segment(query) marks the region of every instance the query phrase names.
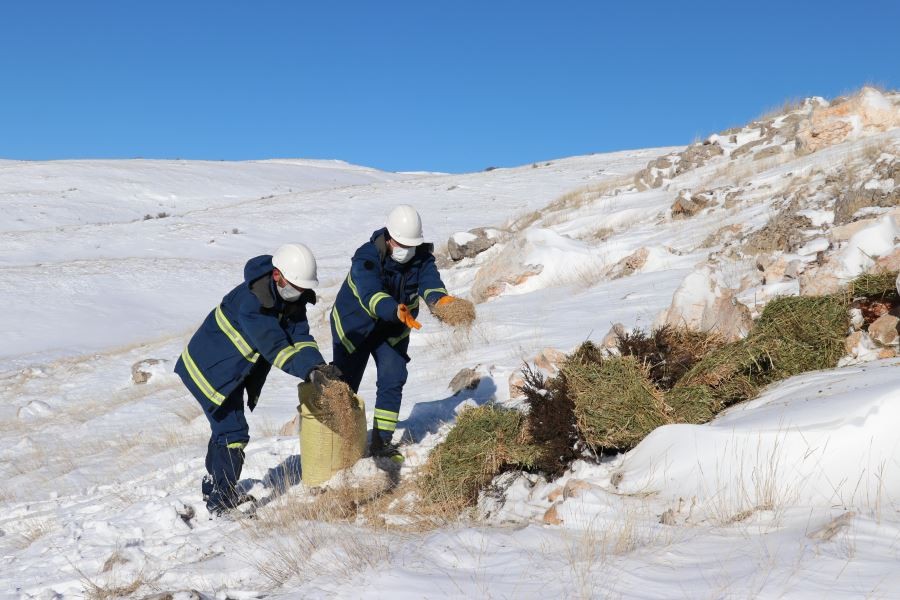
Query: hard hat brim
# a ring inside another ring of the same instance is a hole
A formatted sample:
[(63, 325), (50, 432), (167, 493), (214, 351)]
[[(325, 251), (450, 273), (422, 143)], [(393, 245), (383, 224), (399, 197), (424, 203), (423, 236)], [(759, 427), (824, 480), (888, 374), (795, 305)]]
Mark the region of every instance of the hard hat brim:
[(286, 281), (295, 287), (305, 289), (315, 289), (319, 285), (319, 281), (316, 279), (294, 280), (290, 280), (285, 277)]
[(420, 245), (424, 243), (424, 237), (411, 238), (400, 236), (396, 236), (390, 233), (391, 239), (396, 241), (405, 246), (415, 247)]

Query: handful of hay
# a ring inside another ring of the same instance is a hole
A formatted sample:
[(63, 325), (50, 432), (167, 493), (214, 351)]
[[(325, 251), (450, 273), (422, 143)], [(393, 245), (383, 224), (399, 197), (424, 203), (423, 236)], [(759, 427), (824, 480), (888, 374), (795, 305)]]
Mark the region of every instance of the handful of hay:
[(505, 469), (512, 467), (530, 467), (537, 454), (537, 448), (530, 444), (523, 432), (524, 415), (519, 411), (486, 406), (468, 409), (459, 414), (456, 425), (449, 433), (446, 440), (433, 450), (424, 466), (418, 483), (425, 500), (433, 504), (460, 507), (473, 504), (477, 499), (479, 490)]
[(322, 388), (321, 393), (316, 396), (315, 407), (322, 415), (322, 421), (331, 429), (344, 439), (352, 439), (355, 432), (356, 422), (360, 409), (359, 404), (353, 391), (345, 382), (338, 380), (330, 380)]
[(474, 304), (467, 300), (460, 298), (455, 298), (449, 302), (436, 304), (431, 307), (432, 313), (441, 321), (452, 326), (469, 326), (476, 320), (476, 314)]

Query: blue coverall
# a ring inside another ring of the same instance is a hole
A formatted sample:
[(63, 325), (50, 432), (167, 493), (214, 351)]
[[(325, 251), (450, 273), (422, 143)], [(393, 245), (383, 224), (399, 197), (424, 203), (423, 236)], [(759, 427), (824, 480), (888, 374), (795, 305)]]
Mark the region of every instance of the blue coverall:
[(353, 390), (357, 392), (370, 355), (374, 358), (377, 370), (377, 383), (373, 435), (379, 435), (384, 442), (389, 442), (397, 424), (404, 385), (407, 379), (408, 348), (410, 330), (396, 317), (399, 303), (407, 304), (414, 318), (418, 314), (419, 298), (431, 305), (448, 294), (436, 266), (431, 243), (417, 246), (415, 255), (408, 263), (400, 264), (393, 260), (387, 247), (388, 234), (385, 227), (374, 232), (369, 241), (357, 250), (352, 259), (350, 271), (340, 289), (331, 312), (331, 325), (333, 340), (333, 364), (342, 371), (344, 379)]
[(202, 487), (209, 509), (214, 510), (233, 507), (239, 499), (235, 486), (240, 476), (244, 459), (244, 449), (249, 441), (249, 429), (244, 414), (244, 391), (251, 412), (255, 406), (272, 365), (294, 376), (306, 379), (313, 368), (325, 363), (310, 332), (306, 316), (306, 305), (316, 303), (315, 293), (308, 289), (296, 302), (285, 302), (277, 292), (272, 277), (273, 268), (270, 254), (253, 258), (246, 263), (243, 282), (227, 294), (222, 301), (206, 318), (177, 361), (175, 371), (204, 410), (212, 430), (206, 457), (207, 476)]

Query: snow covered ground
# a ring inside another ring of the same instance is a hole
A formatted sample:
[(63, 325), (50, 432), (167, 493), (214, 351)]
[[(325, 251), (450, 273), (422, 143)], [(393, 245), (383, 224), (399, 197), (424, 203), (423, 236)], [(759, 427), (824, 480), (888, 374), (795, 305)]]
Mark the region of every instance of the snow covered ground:
[[(657, 430), (633, 451), (598, 464), (579, 462), (559, 481), (510, 474), (506, 497), (485, 506), (483, 522), (423, 532), (308, 520), (280, 530), (266, 521), (282, 500), (263, 507), (251, 523), (208, 520), (198, 492), (209, 425), (168, 364), (140, 387), (131, 382), (131, 364), (150, 357), (173, 361), (200, 320), (241, 277), (244, 260), (293, 240), (310, 244), (319, 259), (320, 301), (311, 314), (312, 332), (330, 357), (327, 313), (353, 253), (398, 202), (414, 204), (422, 214), (427, 237), (439, 247), (454, 233), (481, 226), (519, 227), (519, 237), (442, 270), (450, 292), (466, 297), (494, 265), (541, 265), (540, 271), (478, 306), (478, 323), (468, 335), (447, 329), (425, 312), (409, 350), (413, 360), (401, 415), (409, 472), (422, 462), (462, 405), (509, 401), (508, 378), (545, 346), (568, 350), (586, 339), (601, 339), (613, 323), (649, 328), (687, 276), (715, 250), (703, 241), (732, 223), (759, 227), (772, 217), (771, 189), (794, 174), (806, 173), (811, 186), (869, 141), (852, 140), (805, 157), (753, 162), (755, 170), (744, 175), (746, 203), (680, 220), (671, 218), (670, 207), (679, 189), (731, 178), (715, 161), (666, 186), (547, 206), (568, 191), (630, 179), (652, 159), (681, 149), (664, 148), (579, 157), (467, 175), (385, 173), (332, 161), (217, 162), (143, 161), (0, 162), (0, 301), (9, 308), (0, 315), (0, 528), (0, 594), (12, 598), (147, 596), (162, 592), (223, 598), (463, 598), (609, 597), (613, 598), (900, 597), (900, 523), (896, 425), (900, 400), (900, 360), (891, 359), (793, 378), (704, 426), (672, 425)], [(295, 380), (273, 372), (252, 423), (243, 482), (261, 497), (305, 493), (294, 479), (300, 445), (278, 431), (296, 413)], [(477, 389), (455, 395), (445, 386), (462, 367), (477, 368), (484, 377)], [(625, 277), (607, 278), (608, 270), (640, 248), (648, 248), (647, 259)], [(733, 261), (715, 276), (738, 281), (756, 266)], [(374, 398), (374, 365), (360, 388), (363, 398)], [(549, 508), (555, 507), (556, 525), (544, 523)], [(881, 136), (888, 145), (900, 138), (896, 131)]]

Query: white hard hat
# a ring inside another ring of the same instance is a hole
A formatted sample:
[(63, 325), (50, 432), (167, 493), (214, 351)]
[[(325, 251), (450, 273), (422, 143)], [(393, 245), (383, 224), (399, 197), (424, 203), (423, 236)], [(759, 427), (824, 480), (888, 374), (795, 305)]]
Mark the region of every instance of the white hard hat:
[(272, 260), (273, 266), (279, 270), (287, 281), (297, 287), (308, 289), (313, 289), (318, 285), (316, 260), (313, 254), (307, 246), (301, 243), (289, 243), (278, 248), (274, 254)]
[(416, 210), (411, 205), (399, 205), (390, 212), (387, 221), (387, 229), (391, 238), (406, 246), (417, 246), (423, 243), (424, 241), (421, 219)]

